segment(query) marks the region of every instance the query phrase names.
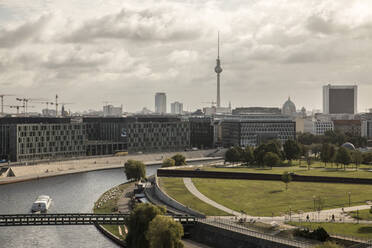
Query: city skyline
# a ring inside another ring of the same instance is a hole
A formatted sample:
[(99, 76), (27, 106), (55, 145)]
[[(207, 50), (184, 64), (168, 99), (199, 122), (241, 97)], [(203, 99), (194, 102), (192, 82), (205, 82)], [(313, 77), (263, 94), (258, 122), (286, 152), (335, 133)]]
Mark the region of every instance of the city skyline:
[[(67, 108), (77, 112), (89, 109), (102, 109), (102, 100), (111, 100), (113, 105), (123, 104), (124, 111), (135, 112), (145, 106), (152, 109), (154, 92), (166, 92), (170, 102), (177, 101), (183, 102), (186, 110), (193, 110), (206, 106), (202, 102), (215, 100), (215, 82), (216, 34), (219, 29), (221, 40), (221, 55), (224, 71), (221, 81), (221, 105), (227, 105), (230, 100), (233, 106), (281, 106), (290, 95), (298, 108), (322, 109), (322, 86), (328, 84), (359, 84), (358, 109), (360, 113), (372, 107), (372, 101), (368, 96), (372, 89), (369, 72), (370, 59), (368, 55), (372, 48), (370, 40), (372, 36), (368, 27), (372, 22), (369, 12), (372, 3), (360, 1), (317, 1), (310, 3), (299, 1), (236, 1), (228, 3), (217, 1), (190, 2), (186, 3), (165, 1), (153, 8), (154, 1), (145, 1), (141, 4), (131, 1), (124, 4), (114, 0), (103, 4), (98, 1), (61, 2), (40, 0), (30, 3), (26, 1), (3, 1), (0, 5), (0, 63), (2, 94), (16, 94), (22, 97), (53, 99), (56, 93), (66, 102), (75, 102)], [(15, 99), (10, 102), (6, 99), (6, 104), (16, 104)], [(88, 4), (96, 8), (87, 8)]]

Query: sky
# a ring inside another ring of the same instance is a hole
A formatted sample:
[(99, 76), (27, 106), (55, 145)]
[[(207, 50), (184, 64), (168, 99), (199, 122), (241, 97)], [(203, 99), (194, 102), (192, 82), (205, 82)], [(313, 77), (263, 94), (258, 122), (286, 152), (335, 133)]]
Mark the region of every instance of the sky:
[[(13, 94), (19, 97), (53, 100), (57, 93), (61, 102), (70, 102), (65, 108), (75, 111), (91, 109), (101, 109), (106, 100), (117, 106), (122, 104), (125, 111), (134, 112), (146, 107), (153, 110), (155, 92), (167, 92), (168, 111), (172, 101), (184, 102), (184, 110), (196, 110), (216, 100), (216, 75), (214, 71), (217, 52), (217, 33), (220, 32), (221, 48), (220, 54), (223, 71), (221, 75), (221, 101), (226, 107), (230, 100), (233, 107), (250, 106), (268, 106), (281, 107), (289, 95), (298, 109), (304, 106), (307, 110), (322, 109), (322, 85), (329, 84), (358, 84), (358, 111), (363, 112), (372, 107), (372, 14), (372, 1), (357, 0), (181, 0), (33, 0), (0, 0), (0, 94)], [(18, 104), (14, 96), (5, 98), (5, 104)], [(28, 104), (38, 110), (45, 106), (35, 102)]]

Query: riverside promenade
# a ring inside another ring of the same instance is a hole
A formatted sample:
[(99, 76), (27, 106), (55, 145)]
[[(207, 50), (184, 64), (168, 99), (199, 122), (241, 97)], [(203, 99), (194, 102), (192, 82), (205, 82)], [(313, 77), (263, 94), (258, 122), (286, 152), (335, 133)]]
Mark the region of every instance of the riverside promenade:
[(151, 153), (149, 154), (136, 154), (124, 156), (99, 157), (62, 161), (50, 162), (44, 161), (41, 163), (34, 165), (12, 166), (11, 164), (10, 167), (15, 176), (9, 177), (0, 177), (0, 185), (3, 184), (13, 183), (37, 179), (62, 175), (80, 173), (91, 171), (123, 168), (124, 163), (130, 159), (143, 161), (147, 165), (161, 165), (163, 160), (176, 154), (179, 153), (183, 154), (186, 158), (187, 162), (210, 161), (221, 159), (217, 157), (207, 157), (216, 150), (197, 150), (199, 151), (175, 152)]

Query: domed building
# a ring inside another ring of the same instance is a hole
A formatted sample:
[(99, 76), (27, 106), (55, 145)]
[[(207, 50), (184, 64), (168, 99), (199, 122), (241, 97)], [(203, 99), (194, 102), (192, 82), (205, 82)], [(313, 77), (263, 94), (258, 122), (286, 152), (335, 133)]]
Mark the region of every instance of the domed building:
[(348, 142), (345, 143), (341, 146), (349, 150), (356, 150), (354, 145), (352, 143)]
[(282, 114), (292, 116), (296, 115), (296, 107), (294, 103), (290, 100), (290, 97), (288, 97), (288, 99), (283, 105), (282, 110)]

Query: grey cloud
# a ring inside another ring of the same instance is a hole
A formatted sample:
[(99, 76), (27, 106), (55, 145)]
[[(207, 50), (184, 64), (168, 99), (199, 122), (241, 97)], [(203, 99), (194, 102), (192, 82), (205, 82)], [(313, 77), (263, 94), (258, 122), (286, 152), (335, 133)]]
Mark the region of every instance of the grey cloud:
[(33, 22), (26, 23), (14, 29), (0, 29), (0, 48), (10, 48), (15, 47), (23, 43), (24, 42), (36, 37), (43, 29), (49, 21), (50, 20), (50, 16), (42, 16), (37, 20)]
[(126, 9), (122, 9), (119, 13), (115, 14), (107, 15), (101, 18), (87, 21), (79, 28), (72, 31), (72, 33), (62, 38), (62, 41), (75, 43), (82, 42), (90, 42), (96, 39), (125, 39), (137, 41), (147, 41), (151, 40), (168, 41), (189, 40), (199, 37), (201, 33), (200, 29), (196, 26), (186, 24), (182, 18), (178, 18), (174, 10), (166, 9), (147, 9), (139, 11), (134, 11)]
[(332, 18), (326, 19), (322, 17), (315, 15), (313, 15), (308, 18), (306, 22), (306, 28), (310, 31), (314, 33), (320, 33), (326, 35), (330, 35), (336, 33), (346, 33), (349, 31), (349, 27), (345, 25), (339, 24), (334, 22)]

